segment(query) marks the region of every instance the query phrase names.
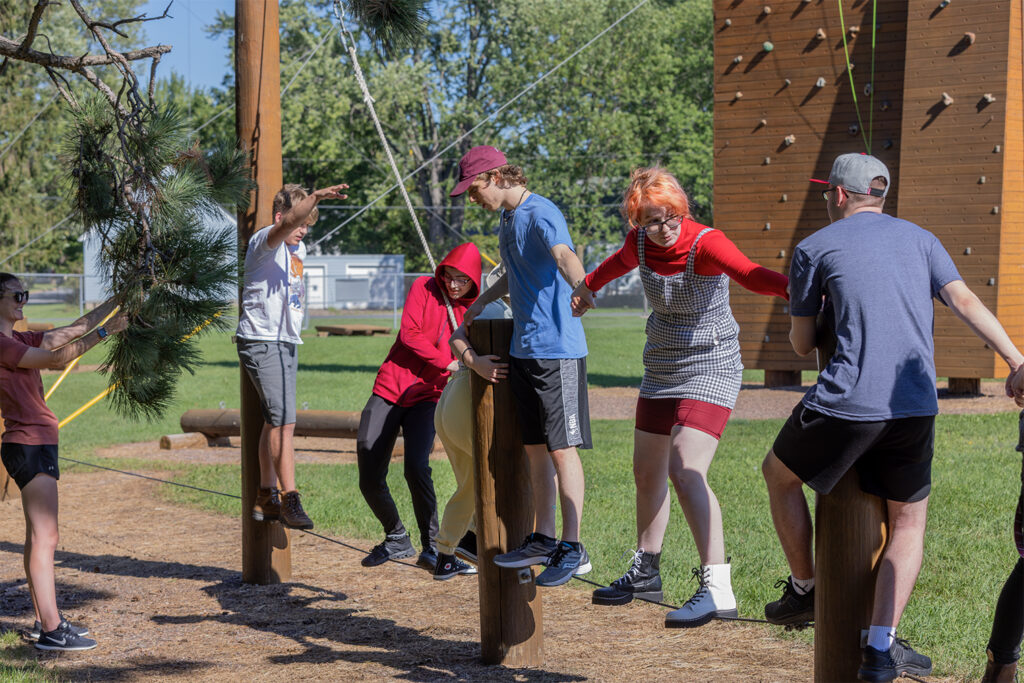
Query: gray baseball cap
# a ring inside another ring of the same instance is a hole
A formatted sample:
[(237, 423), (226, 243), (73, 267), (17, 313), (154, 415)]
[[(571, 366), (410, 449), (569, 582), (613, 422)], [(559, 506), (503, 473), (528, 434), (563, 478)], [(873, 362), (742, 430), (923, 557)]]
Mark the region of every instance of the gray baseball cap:
[[(874, 156), (862, 153), (847, 153), (837, 157), (834, 162), (828, 180), (810, 179), (811, 182), (842, 187), (851, 192), (881, 197), (885, 197), (891, 184), (889, 172), (884, 163)], [(886, 180), (886, 188), (882, 190), (870, 187), (871, 180), (879, 176)]]

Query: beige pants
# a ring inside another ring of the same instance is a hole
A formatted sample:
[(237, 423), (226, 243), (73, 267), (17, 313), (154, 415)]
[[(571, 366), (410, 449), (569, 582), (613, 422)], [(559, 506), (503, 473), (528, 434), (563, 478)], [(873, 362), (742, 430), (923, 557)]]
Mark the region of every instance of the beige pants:
[(456, 490), (445, 507), (436, 541), (438, 552), (451, 555), (466, 531), (475, 531), (475, 482), (473, 448), (473, 417), (472, 413), (470, 369), (464, 368), (456, 372), (449, 380), (439, 400), (434, 416), (436, 433), (442, 442), (451, 464), (456, 481)]

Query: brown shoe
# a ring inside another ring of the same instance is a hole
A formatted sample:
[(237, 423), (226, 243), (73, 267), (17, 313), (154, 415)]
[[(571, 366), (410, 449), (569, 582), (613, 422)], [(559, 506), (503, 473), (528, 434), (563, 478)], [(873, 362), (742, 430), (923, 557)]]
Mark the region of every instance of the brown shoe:
[(1017, 662), (1005, 664), (1000, 664), (993, 661), (992, 651), (988, 651), (988, 658), (986, 670), (981, 683), (1014, 683), (1016, 676)]
[(282, 492), (281, 503), (280, 521), (287, 527), (297, 529), (311, 529), (315, 526), (303, 509), (300, 500), (300, 495), (298, 491)]
[(278, 521), (281, 511), (281, 501), (279, 497), (279, 492), (277, 488), (272, 487), (270, 488), (259, 488), (254, 503), (252, 510), (252, 516), (255, 521)]

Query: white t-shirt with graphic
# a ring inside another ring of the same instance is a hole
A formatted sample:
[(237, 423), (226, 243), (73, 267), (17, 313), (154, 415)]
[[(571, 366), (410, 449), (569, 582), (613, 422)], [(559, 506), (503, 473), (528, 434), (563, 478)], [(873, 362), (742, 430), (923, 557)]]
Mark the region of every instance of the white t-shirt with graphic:
[(290, 246), (283, 242), (275, 249), (268, 248), (267, 241), (271, 226), (267, 226), (254, 234), (249, 243), (245, 260), (244, 285), (242, 295), (241, 312), (236, 335), (247, 340), (288, 342), (298, 344), (302, 343), (300, 335), (303, 317), (305, 295), (303, 275), (303, 262), (306, 255), (306, 246), (301, 242), (296, 246)]

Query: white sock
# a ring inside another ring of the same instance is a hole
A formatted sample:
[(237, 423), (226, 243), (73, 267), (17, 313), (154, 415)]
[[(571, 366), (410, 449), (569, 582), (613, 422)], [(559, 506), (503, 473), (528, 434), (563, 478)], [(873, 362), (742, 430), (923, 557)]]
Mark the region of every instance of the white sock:
[(806, 579), (797, 579), (791, 575), (791, 580), (797, 595), (804, 595), (814, 588), (815, 584), (815, 578), (813, 577)]
[(881, 626), (871, 625), (868, 634), (868, 645), (880, 651), (885, 652), (890, 649), (894, 640), (896, 631), (895, 627)]

